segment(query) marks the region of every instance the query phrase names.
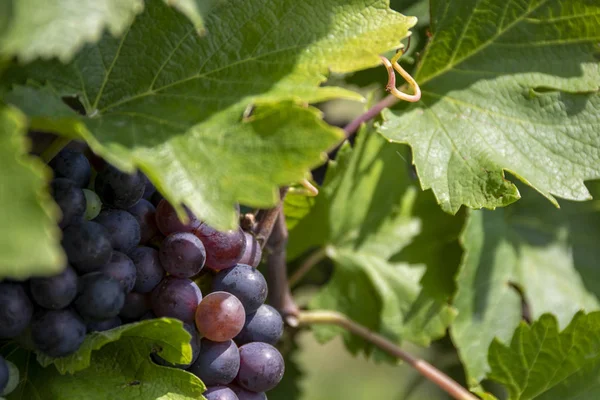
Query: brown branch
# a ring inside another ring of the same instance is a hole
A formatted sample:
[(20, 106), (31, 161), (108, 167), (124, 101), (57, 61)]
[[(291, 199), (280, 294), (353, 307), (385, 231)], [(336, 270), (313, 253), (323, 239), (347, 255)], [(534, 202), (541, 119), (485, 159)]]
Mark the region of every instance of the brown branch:
[(268, 243), (267, 272), (266, 276), (269, 289), (269, 303), (280, 312), (287, 321), (295, 326), (294, 316), (298, 314), (299, 310), (292, 297), (287, 279), (286, 250), (288, 238), (288, 233), (282, 208), (280, 209)]
[(294, 287), (314, 266), (326, 257), (325, 248), (319, 248), (319, 249), (310, 254), (296, 271), (291, 275), (289, 279), (289, 283), (290, 287)]
[(274, 208), (259, 211), (256, 216), (256, 220), (257, 222), (255, 232), (254, 230), (255, 236), (261, 247), (264, 248), (270, 236), (277, 219), (280, 211), (282, 210), (284, 198), (288, 190), (288, 187), (282, 187), (280, 190), (280, 201)]
[(386, 338), (376, 333), (353, 321), (346, 316), (340, 313), (331, 311), (301, 311), (297, 316), (298, 324), (303, 325), (324, 324), (337, 325), (373, 344), (388, 353), (400, 359), (410, 365), (426, 378), (437, 385), (456, 400), (479, 400), (478, 398), (451, 378), (424, 360), (414, 357)]

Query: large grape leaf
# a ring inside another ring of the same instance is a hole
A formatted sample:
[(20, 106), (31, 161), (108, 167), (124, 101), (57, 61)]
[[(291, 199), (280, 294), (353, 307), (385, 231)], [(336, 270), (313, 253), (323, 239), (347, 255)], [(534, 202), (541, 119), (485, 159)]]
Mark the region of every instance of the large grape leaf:
[[(77, 135), (87, 140), (95, 151), (124, 169), (141, 168), (173, 204), (185, 203), (199, 216), (220, 227), (232, 226), (235, 219), (232, 204), (236, 202), (257, 207), (271, 206), (278, 200), (276, 186), (302, 180), (307, 169), (321, 162), (321, 153), (340, 140), (341, 131), (324, 124), (314, 110), (291, 104), (285, 101), (315, 102), (338, 96), (359, 99), (357, 94), (331, 86), (320, 87), (328, 71), (346, 72), (378, 65), (378, 53), (397, 46), (416, 20), (391, 11), (385, 1), (343, 0), (327, 1), (257, 0), (240, 2), (232, 0), (219, 2), (206, 19), (208, 35), (203, 37), (193, 34), (195, 27), (183, 17), (157, 0), (151, 0), (127, 32), (119, 40), (107, 35), (96, 45), (85, 48), (71, 64), (64, 66), (55, 62), (40, 62), (27, 69), (25, 78), (50, 85), (58, 96), (77, 95), (83, 103), (87, 116), (52, 114), (60, 108), (32, 97), (21, 97), (21, 102), (11, 99), (28, 111), (34, 126)], [(13, 78), (24, 71), (13, 71), (6, 74)], [(248, 106), (259, 105), (253, 110)]]
[(33, 275), (48, 275), (60, 272), (65, 264), (64, 256), (60, 250), (60, 232), (57, 223), (60, 212), (45, 190), (46, 180), (50, 173), (39, 160), (27, 155), (28, 147), (25, 136), (26, 117), (16, 109), (0, 104), (0, 218), (2, 225), (0, 232), (0, 279), (7, 278), (19, 279)]
[(561, 333), (556, 318), (550, 314), (545, 314), (530, 326), (522, 323), (516, 330), (508, 346), (497, 340), (491, 343), (488, 356), (491, 369), (488, 377), (505, 385), (510, 393), (509, 400), (527, 400), (531, 399), (548, 400), (572, 400), (595, 399), (600, 397), (600, 382), (597, 378), (600, 374), (600, 311), (587, 314), (579, 312)]
[(520, 197), (517, 187), (503, 175), (507, 170), (555, 203), (553, 195), (576, 200), (590, 199), (590, 195), (583, 182), (600, 176), (600, 138), (595, 128), (600, 121), (600, 96), (596, 93), (600, 86), (600, 70), (595, 56), (600, 35), (600, 2), (585, 0), (509, 0), (502, 2), (491, 0), (431, 0), (433, 38), (422, 59), (416, 78), (422, 87), (423, 95), (421, 101), (407, 108), (386, 112), (381, 131), (386, 138), (410, 144), (423, 189), (432, 188), (443, 209), (454, 214), (463, 204), (474, 208), (493, 208), (510, 204)]
[[(454, 304), (459, 313), (451, 329), (451, 335), (467, 372), (469, 384), (475, 386), (489, 370), (486, 357), (486, 352), (494, 336), (504, 341), (510, 338), (521, 319), (522, 313), (521, 297), (514, 285), (522, 291), (529, 312), (534, 319), (546, 312), (552, 312), (563, 328), (580, 309), (591, 311), (599, 308), (600, 280), (597, 273), (597, 262), (600, 257), (600, 248), (596, 245), (600, 239), (600, 216), (598, 200), (581, 203), (565, 201), (561, 202), (562, 210), (557, 209), (531, 190), (527, 190), (523, 200), (504, 209), (492, 211), (471, 211), (462, 238), (465, 254), (457, 281), (458, 289)], [(592, 193), (600, 194), (600, 187), (596, 184), (590, 186)]]
[[(331, 280), (312, 300), (310, 307), (317, 309), (330, 309), (342, 312), (362, 324), (398, 342), (404, 339), (425, 345), (433, 339), (444, 335), (445, 329), (454, 317), (454, 311), (447, 306), (443, 300), (436, 300), (424, 293), (419, 282), (424, 272), (425, 266), (387, 261), (406, 246), (420, 233), (420, 220), (411, 214), (419, 190), (411, 182), (408, 165), (403, 169), (396, 168), (397, 160), (406, 156), (406, 147), (390, 144), (373, 132), (363, 131), (359, 137), (354, 151), (347, 145), (340, 150), (335, 164), (330, 165), (324, 184), (310, 213), (290, 230), (289, 250), (292, 258), (311, 248), (325, 249), (325, 254), (335, 262), (335, 269)], [(344, 332), (345, 343), (353, 353), (360, 351), (370, 352), (373, 347), (360, 339)], [(338, 328), (321, 326), (315, 328), (318, 339), (325, 341), (342, 332)]]
[[(183, 370), (158, 366), (151, 361), (150, 356), (151, 352), (159, 352), (168, 362), (177, 363), (189, 361), (191, 354), (189, 343), (189, 334), (182, 328), (181, 324), (172, 320), (161, 319), (146, 321), (103, 333), (94, 334), (85, 347), (66, 363), (56, 363), (56, 367), (79, 370), (73, 374), (62, 374), (53, 366), (44, 367), (37, 362), (35, 354), (13, 344), (6, 344), (0, 351), (5, 357), (20, 367), (21, 381), (15, 392), (8, 396), (8, 400), (34, 400), (38, 399), (69, 400), (75, 399), (106, 400), (139, 400), (144, 399), (179, 400), (193, 400), (201, 398), (204, 386), (198, 378)], [(90, 354), (90, 347), (98, 343), (97, 350)], [(79, 371), (83, 363), (90, 367)], [(78, 353), (83, 360), (75, 360)]]

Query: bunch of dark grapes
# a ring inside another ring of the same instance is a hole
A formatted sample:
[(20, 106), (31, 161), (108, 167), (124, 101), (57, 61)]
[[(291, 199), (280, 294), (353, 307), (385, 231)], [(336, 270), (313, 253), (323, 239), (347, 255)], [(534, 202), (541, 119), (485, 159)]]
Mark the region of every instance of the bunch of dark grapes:
[(63, 231), (62, 245), (68, 258), (68, 264), (59, 275), (33, 278), (25, 282), (0, 281), (0, 340), (18, 338), (27, 334), (38, 351), (52, 357), (64, 357), (77, 352), (87, 333), (113, 329), (127, 323), (160, 317), (179, 318), (191, 336), (192, 362), (186, 365), (171, 365), (155, 353), (151, 357), (157, 364), (187, 370), (199, 377), (209, 387), (204, 396), (209, 400), (246, 399), (266, 399), (265, 392), (275, 387), (283, 377), (284, 360), (275, 346), (283, 332), (282, 318), (276, 310), (264, 303), (267, 296), (267, 282), (256, 268), (261, 261), (261, 251), (255, 237), (240, 228), (224, 232), (214, 229), (189, 212), (184, 223), (172, 207), (140, 172), (128, 174), (95, 159), (96, 172), (83, 152), (65, 148), (50, 162), (55, 175), (51, 183), (51, 192), (62, 213), (60, 226)]

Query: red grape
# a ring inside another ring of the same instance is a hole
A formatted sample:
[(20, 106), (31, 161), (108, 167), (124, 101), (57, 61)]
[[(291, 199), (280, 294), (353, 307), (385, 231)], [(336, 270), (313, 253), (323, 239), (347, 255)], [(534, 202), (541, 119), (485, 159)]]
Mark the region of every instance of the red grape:
[(164, 199), (162, 199), (156, 208), (156, 222), (159, 230), (166, 236), (172, 233), (179, 232), (191, 232), (200, 226), (201, 222), (190, 212), (187, 212), (189, 220), (187, 224), (184, 224), (179, 218), (174, 208)]
[(253, 235), (246, 232), (244, 232), (246, 243), (245, 249), (240, 260), (237, 262), (240, 264), (246, 264), (256, 268), (259, 265), (262, 258), (262, 250), (258, 242)]
[(203, 242), (206, 250), (206, 266), (211, 269), (217, 271), (236, 265), (241, 258), (245, 250), (246, 242), (243, 230), (239, 229), (222, 232), (218, 231), (203, 222), (193, 233)]
[(245, 323), (245, 311), (241, 302), (232, 294), (218, 291), (207, 295), (200, 303), (196, 311), (195, 317), (198, 330), (204, 337), (212, 341), (221, 342), (229, 340), (239, 334)]

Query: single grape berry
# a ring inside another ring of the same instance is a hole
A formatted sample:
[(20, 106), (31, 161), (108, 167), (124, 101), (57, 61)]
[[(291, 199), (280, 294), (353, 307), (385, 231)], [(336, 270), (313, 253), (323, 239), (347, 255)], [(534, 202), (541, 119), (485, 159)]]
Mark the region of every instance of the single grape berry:
[(110, 261), (102, 267), (101, 267), (99, 271), (116, 280), (121, 284), (123, 290), (127, 293), (131, 292), (135, 284), (137, 271), (134, 262), (126, 255), (118, 251), (113, 251)]
[(78, 277), (75, 271), (71, 266), (67, 266), (60, 274), (54, 276), (41, 278), (32, 278), (30, 281), (30, 292), (33, 299), (39, 306), (49, 309), (61, 309), (66, 307), (76, 298), (78, 287)]
[(63, 149), (50, 161), (49, 166), (53, 169), (55, 178), (66, 178), (74, 182), (79, 188), (83, 188), (88, 185), (91, 175), (91, 166), (88, 160), (83, 153), (70, 149)]
[(237, 395), (229, 388), (225, 386), (214, 386), (212, 387), (208, 387), (206, 391), (203, 394), (206, 400), (238, 400)]
[(243, 305), (247, 314), (253, 313), (263, 304), (267, 297), (268, 290), (266, 281), (262, 273), (249, 265), (241, 264), (237, 264), (236, 266), (225, 269), (216, 274), (212, 284), (213, 291), (224, 291), (235, 295)]
[(94, 221), (105, 227), (109, 235), (111, 244), (114, 249), (126, 253), (130, 251), (139, 244), (141, 236), (140, 226), (135, 217), (126, 211), (114, 209), (107, 209), (102, 211)]
[(69, 309), (61, 310), (48, 310), (39, 312), (35, 315), (31, 325), (31, 333), (33, 342), (36, 348), (41, 352), (51, 357), (64, 357), (77, 351), (83, 342), (86, 332), (86, 327), (83, 321), (76, 313)]
[(172, 367), (182, 369), (188, 369), (197, 359), (200, 353), (201, 347), (201, 340), (195, 327), (190, 324), (184, 323), (183, 326), (186, 331), (191, 335), (190, 344), (192, 351), (192, 359), (190, 363), (184, 364), (173, 364), (165, 360), (156, 353), (151, 354), (153, 361), (160, 365)]
[(240, 367), (236, 381), (242, 388), (254, 392), (265, 392), (274, 388), (281, 380), (284, 374), (284, 361), (282, 356), (276, 348), (269, 344), (258, 342), (253, 342), (239, 347), (240, 357)]
[(262, 257), (262, 250), (259, 243), (254, 236), (244, 231), (245, 242), (246, 241), (245, 249), (240, 260), (237, 262), (240, 264), (246, 264), (256, 268), (260, 264)]
[(193, 323), (195, 312), (202, 299), (202, 294), (196, 283), (188, 279), (168, 276), (153, 290), (151, 297), (152, 311), (159, 317), (170, 317), (179, 319), (184, 322)]
[(118, 327), (122, 325), (121, 319), (117, 316), (112, 318), (104, 320), (96, 321), (87, 321), (87, 332), (98, 332), (110, 330)]
[(0, 284), (0, 339), (8, 339), (16, 337), (20, 335), (30, 323), (33, 313), (33, 306), (22, 284), (5, 282)]
[(78, 224), (67, 227), (63, 232), (62, 245), (70, 262), (81, 275), (98, 269), (110, 261), (112, 253), (112, 248), (108, 233), (102, 225), (89, 221), (85, 221)]
[(203, 244), (197, 237), (190, 233), (186, 232), (179, 232), (168, 235), (162, 242), (159, 251), (159, 255), (162, 266), (168, 273), (176, 277), (183, 278), (189, 278), (199, 273), (204, 265), (206, 257), (206, 252)]
[(244, 234), (241, 228), (224, 232), (218, 231), (204, 223), (192, 232), (204, 243), (207, 255), (206, 262), (206, 266), (211, 269), (217, 271), (234, 266), (241, 258), (245, 249), (246, 241)]
[(213, 342), (204, 338), (201, 341), (200, 353), (197, 359), (188, 370), (200, 378), (206, 386), (223, 385), (228, 384), (234, 380), (238, 372), (240, 365), (240, 358), (238, 349), (234, 342), (230, 340), (221, 342)]
[(135, 292), (131, 292), (126, 295), (124, 305), (119, 314), (119, 315), (127, 320), (136, 320), (142, 317), (146, 313), (150, 310), (150, 302), (147, 294), (139, 293)]
[(213, 341), (220, 342), (229, 340), (236, 336), (241, 330), (245, 321), (245, 310), (240, 300), (230, 293), (224, 292), (213, 292), (206, 296), (199, 305), (196, 311), (195, 318), (198, 331), (206, 338)]
[(80, 277), (80, 283), (81, 291), (74, 304), (76, 309), (80, 315), (87, 319), (94, 320), (100, 320), (109, 319), (118, 315), (124, 304), (125, 298), (125, 293), (120, 282), (100, 272), (93, 272)]
[(9, 379), (9, 370), (8, 365), (4, 358), (0, 355), (0, 395), (4, 395), (4, 390), (7, 388)]
[(92, 220), (98, 216), (100, 212), (102, 207), (102, 203), (98, 195), (94, 192), (88, 189), (82, 189), (86, 200), (86, 210), (84, 215), (85, 219), (89, 221)]
[(232, 384), (228, 385), (234, 392), (238, 396), (238, 400), (267, 400), (266, 394), (263, 392), (258, 393), (249, 391), (244, 389), (239, 386), (232, 383)]
[(262, 342), (274, 345), (279, 341), (283, 333), (284, 327), (283, 321), (278, 311), (269, 305), (263, 304), (259, 308), (255, 313), (246, 316), (246, 321), (240, 333), (234, 339), (239, 346), (252, 342)]
[(57, 178), (52, 181), (50, 187), (53, 198), (61, 210), (62, 216), (59, 225), (62, 229), (83, 219), (86, 209), (86, 199), (82, 189), (77, 186), (73, 181), (65, 178)]
[(140, 244), (146, 244), (155, 236), (160, 233), (156, 224), (156, 209), (148, 200), (142, 199), (127, 210), (130, 214), (134, 216), (140, 227)]
[(134, 263), (136, 268), (136, 279), (134, 289), (134, 291), (142, 293), (149, 293), (161, 282), (165, 275), (165, 272), (160, 263), (158, 251), (152, 248), (143, 246), (139, 246), (131, 251), (128, 255)]
[(158, 227), (162, 234), (166, 236), (172, 233), (181, 232), (191, 232), (198, 228), (201, 223), (191, 212), (187, 211), (189, 221), (187, 223), (183, 223), (179, 218), (174, 208), (163, 198), (158, 204), (156, 208), (156, 222)]
[(112, 166), (108, 165), (100, 171), (96, 177), (95, 182), (95, 190), (105, 204), (119, 208), (126, 209), (133, 206), (142, 198), (145, 188), (145, 179), (142, 173), (138, 171), (132, 174), (125, 173)]

